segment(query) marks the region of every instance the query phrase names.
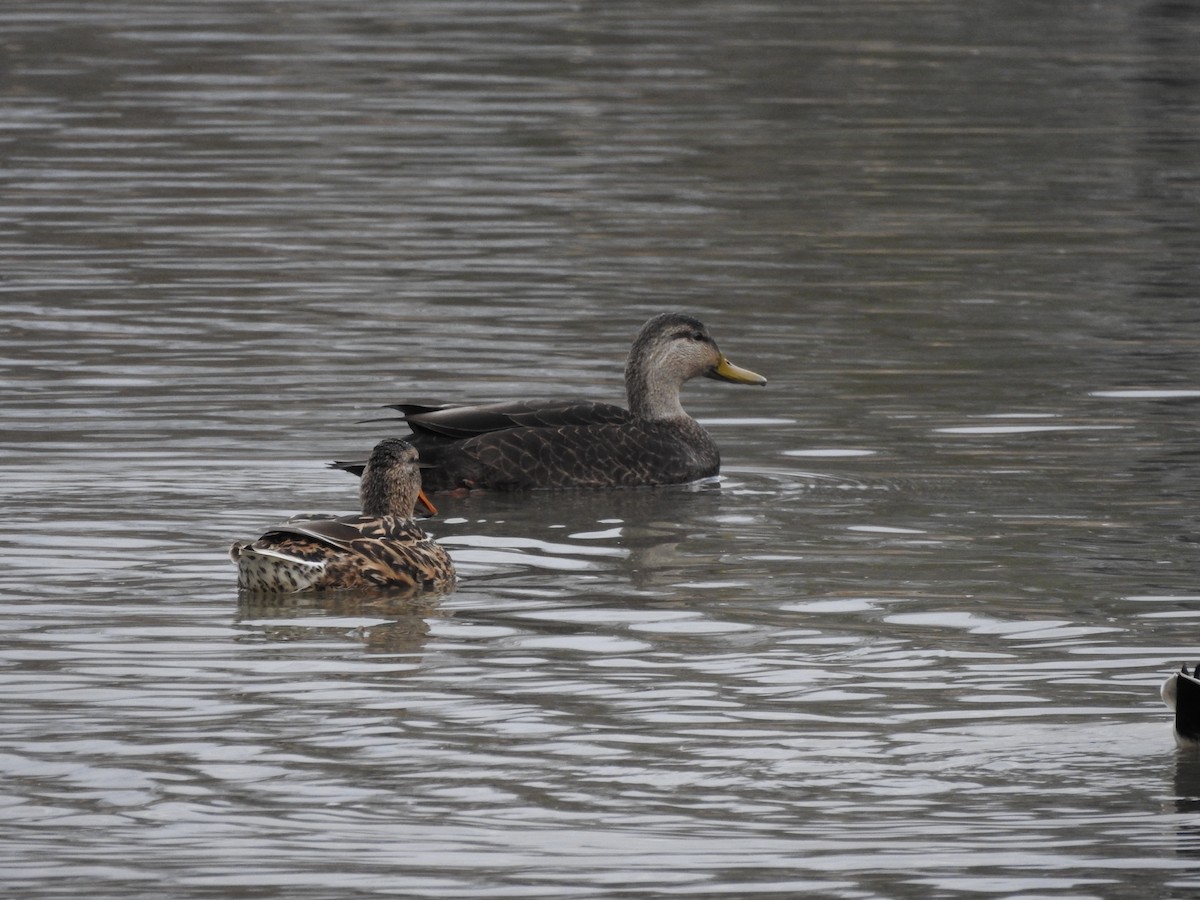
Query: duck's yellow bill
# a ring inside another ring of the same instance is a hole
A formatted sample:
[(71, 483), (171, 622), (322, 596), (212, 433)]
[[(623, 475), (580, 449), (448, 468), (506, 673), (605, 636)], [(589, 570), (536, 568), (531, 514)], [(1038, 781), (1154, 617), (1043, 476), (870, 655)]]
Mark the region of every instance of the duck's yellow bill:
[(418, 502), (424, 505), (430, 515), (436, 516), (438, 511), (429, 499), (423, 489), (420, 489), (418, 496)]
[(710, 378), (741, 384), (757, 385), (761, 386), (767, 383), (766, 378), (752, 371), (740, 367), (733, 364), (722, 354), (718, 365), (708, 370), (705, 375)]

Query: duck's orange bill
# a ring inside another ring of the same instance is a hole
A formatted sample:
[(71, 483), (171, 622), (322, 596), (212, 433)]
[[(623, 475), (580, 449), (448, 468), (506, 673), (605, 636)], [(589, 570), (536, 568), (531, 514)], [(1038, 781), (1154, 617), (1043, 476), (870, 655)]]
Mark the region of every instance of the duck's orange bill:
[(430, 515), (436, 516), (438, 512), (436, 508), (425, 493), (423, 489), (420, 489), (418, 496), (418, 501), (424, 505), (428, 511)]

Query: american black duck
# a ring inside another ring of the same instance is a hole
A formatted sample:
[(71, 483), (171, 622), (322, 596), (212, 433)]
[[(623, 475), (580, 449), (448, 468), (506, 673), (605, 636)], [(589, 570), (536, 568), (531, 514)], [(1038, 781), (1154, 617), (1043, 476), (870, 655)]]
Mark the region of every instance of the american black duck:
[[(588, 400), (514, 401), (468, 406), (395, 405), (413, 432), (407, 438), (417, 448), (426, 467), (423, 473), (425, 487), (432, 491), (463, 489), (522, 490), (545, 488), (605, 488), (687, 483), (719, 474), (720, 453), (712, 437), (681, 407), (680, 394), (683, 384), (697, 375), (738, 384), (766, 385), (765, 377), (732, 364), (718, 348), (707, 327), (693, 316), (666, 312), (650, 319), (635, 338), (624, 370), (628, 408)], [(361, 475), (363, 462), (334, 462), (334, 466)]]

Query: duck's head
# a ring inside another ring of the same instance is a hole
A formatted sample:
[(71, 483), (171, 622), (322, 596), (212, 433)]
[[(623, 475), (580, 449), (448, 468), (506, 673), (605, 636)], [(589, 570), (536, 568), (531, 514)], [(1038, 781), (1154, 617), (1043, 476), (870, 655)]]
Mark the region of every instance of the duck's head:
[(438, 512), (422, 490), (418, 451), (406, 441), (388, 438), (381, 441), (374, 448), (362, 476), (360, 491), (363, 514), (369, 516), (393, 516), (412, 517), (418, 501), (433, 515)]
[(664, 313), (651, 318), (641, 329), (632, 346), (625, 369), (626, 386), (630, 408), (635, 414), (649, 418), (670, 418), (684, 415), (678, 396), (682, 386), (687, 380), (699, 376), (740, 384), (765, 385), (766, 379), (756, 373), (732, 364), (719, 349), (706, 326), (696, 318), (682, 313)]

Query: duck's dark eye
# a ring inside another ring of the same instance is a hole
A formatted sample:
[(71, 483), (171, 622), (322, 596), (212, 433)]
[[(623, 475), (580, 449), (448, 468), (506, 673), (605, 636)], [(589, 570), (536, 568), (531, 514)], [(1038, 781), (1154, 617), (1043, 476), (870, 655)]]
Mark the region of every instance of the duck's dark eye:
[(706, 337), (704, 333), (699, 331), (691, 333), (690, 338), (695, 341), (702, 342), (706, 341)]

